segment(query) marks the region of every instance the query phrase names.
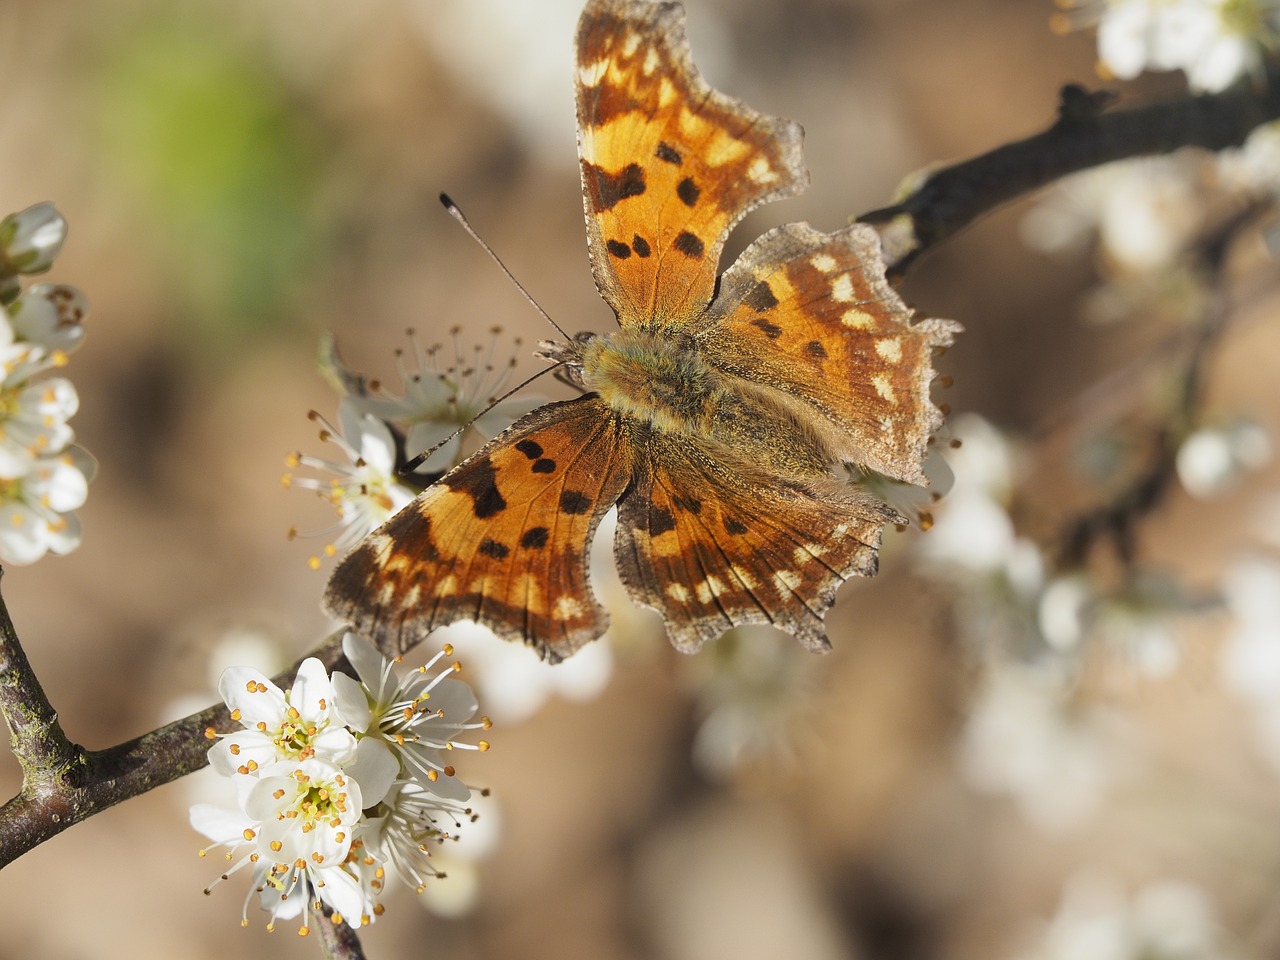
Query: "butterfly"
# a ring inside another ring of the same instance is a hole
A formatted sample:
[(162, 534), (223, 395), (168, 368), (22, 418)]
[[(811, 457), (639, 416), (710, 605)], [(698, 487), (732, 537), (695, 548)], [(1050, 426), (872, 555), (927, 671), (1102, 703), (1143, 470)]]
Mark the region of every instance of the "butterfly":
[(335, 569), (324, 596), (327, 610), (388, 652), (404, 651), (441, 624), (470, 619), (559, 661), (604, 632), (609, 622), (587, 579), (589, 547), (603, 514), (617, 505), (615, 555), (631, 598), (662, 613), (673, 645), (690, 653), (736, 624), (773, 624), (816, 651), (829, 648), (823, 617), (843, 579), (875, 574), (882, 527), (907, 520), (847, 477), (846, 464), (913, 484), (927, 484), (922, 469), (928, 439), (943, 418), (930, 399), (934, 351), (951, 343), (959, 325), (935, 319), (917, 321), (885, 279), (878, 236), (865, 224), (825, 233), (798, 222), (765, 232), (718, 278), (719, 255), (732, 226), (760, 203), (797, 194), (809, 184), (798, 123), (762, 114), (708, 86), (693, 65), (680, 4), (639, 0), (589, 0), (578, 25), (576, 83), (580, 165), (591, 268), (600, 294), (617, 316), (618, 330), (541, 343), (538, 355), (557, 365), (583, 395), (535, 409), (439, 480), (352, 550)]

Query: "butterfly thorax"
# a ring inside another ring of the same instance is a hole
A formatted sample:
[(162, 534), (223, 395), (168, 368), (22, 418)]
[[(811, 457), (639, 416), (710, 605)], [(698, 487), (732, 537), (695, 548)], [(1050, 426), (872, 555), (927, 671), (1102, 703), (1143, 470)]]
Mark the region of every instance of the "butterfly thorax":
[(744, 459), (791, 475), (815, 477), (826, 474), (835, 457), (805, 417), (761, 385), (751, 385), (708, 362), (695, 338), (679, 333), (627, 329), (608, 334), (579, 334), (569, 343), (543, 342), (538, 352), (545, 359), (563, 363), (571, 381), (584, 390), (597, 394), (608, 407), (630, 422), (662, 434), (693, 439), (700, 447), (711, 443)]
[(709, 432), (728, 393), (723, 374), (709, 365), (689, 337), (638, 330), (621, 330), (611, 334), (577, 337), (575, 356), (569, 361), (582, 388), (597, 394), (610, 408), (627, 418), (640, 421), (662, 433), (683, 434)]

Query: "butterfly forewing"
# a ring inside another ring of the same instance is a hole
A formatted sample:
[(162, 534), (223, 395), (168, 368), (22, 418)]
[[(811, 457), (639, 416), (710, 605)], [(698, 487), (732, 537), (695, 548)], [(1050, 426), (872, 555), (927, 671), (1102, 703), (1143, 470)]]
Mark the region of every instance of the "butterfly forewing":
[(335, 570), (324, 598), (327, 609), (388, 653), (398, 653), (419, 642), (432, 628), (466, 618), (483, 624), (507, 639), (522, 640), (554, 660), (564, 657), (605, 631), (608, 616), (594, 598), (588, 580), (588, 547), (596, 526), (631, 478), (631, 457), (615, 417), (593, 396), (542, 407), (528, 415), (431, 487), (358, 546)]
[(693, 65), (683, 27), (684, 14), (679, 4), (624, 0), (597, 0), (588, 4), (579, 24), (577, 90), (580, 163), (592, 266), (598, 288), (623, 325), (682, 323), (699, 315), (711, 299), (722, 245), (730, 228), (750, 209), (764, 201), (797, 193), (809, 182), (801, 155), (802, 132), (798, 124), (759, 113), (709, 87)]
[(885, 279), (878, 237), (870, 227), (856, 224), (828, 235), (803, 224), (788, 224), (771, 231), (752, 244), (723, 276), (719, 295), (696, 339), (711, 363), (752, 383), (766, 384), (813, 405), (844, 437), (844, 458), (909, 483), (926, 483), (922, 468), (927, 440), (943, 419), (930, 397), (933, 349), (950, 344), (958, 325), (941, 319), (912, 322), (912, 313)]

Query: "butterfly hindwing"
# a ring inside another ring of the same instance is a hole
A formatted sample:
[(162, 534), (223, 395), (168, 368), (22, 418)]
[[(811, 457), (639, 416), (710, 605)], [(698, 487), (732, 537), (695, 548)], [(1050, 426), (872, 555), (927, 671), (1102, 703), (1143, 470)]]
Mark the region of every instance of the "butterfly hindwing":
[(631, 457), (616, 419), (596, 398), (586, 397), (542, 407), (522, 419), (423, 493), (353, 550), (334, 572), (325, 596), (326, 608), (387, 653), (399, 653), (420, 641), (431, 629), (456, 620), (473, 619), (506, 638), (529, 643), (551, 659), (561, 659), (605, 631), (608, 616), (595, 600), (588, 582), (588, 546), (597, 525), (631, 479)]
[(591, 0), (579, 24), (577, 89), (579, 148), (590, 257), (597, 286), (624, 326), (681, 324), (698, 316), (712, 298), (720, 253), (729, 230), (748, 210), (767, 200), (793, 195), (808, 185), (808, 174), (801, 156), (802, 130), (793, 122), (761, 114), (710, 87), (694, 67), (685, 34), (683, 9), (677, 4), (629, 0)]
[(653, 434), (639, 447), (635, 482), (619, 505), (616, 552), (622, 578), (634, 600), (662, 612), (673, 644), (690, 653), (735, 625), (768, 623), (789, 631), (810, 649), (824, 650), (830, 647), (822, 620), (841, 582), (851, 576), (875, 573), (882, 526), (893, 512), (869, 498), (823, 496), (774, 477), (751, 476), (750, 468), (726, 469), (725, 459), (708, 457), (693, 443)]
[(928, 439), (943, 419), (930, 397), (933, 350), (950, 344), (959, 325), (945, 320), (912, 321), (912, 313), (885, 279), (878, 237), (872, 228), (857, 223), (829, 235), (798, 222), (773, 229), (752, 244), (722, 278), (720, 292), (695, 340), (715, 365), (748, 381), (767, 384), (817, 408), (843, 438), (845, 459), (908, 483), (926, 483), (921, 467)]

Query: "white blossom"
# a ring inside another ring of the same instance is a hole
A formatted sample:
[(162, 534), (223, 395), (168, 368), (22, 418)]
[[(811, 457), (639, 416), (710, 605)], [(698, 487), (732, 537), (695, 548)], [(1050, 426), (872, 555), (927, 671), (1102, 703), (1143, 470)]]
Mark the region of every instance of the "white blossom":
[[(413, 492), (397, 480), (395, 440), (386, 424), (371, 414), (361, 413), (348, 397), (339, 403), (339, 429), (326, 424), (320, 438), (338, 447), (346, 461), (327, 460), (300, 453), (291, 454), (287, 461), (291, 471), (283, 477), (285, 485), (314, 492), (333, 506), (339, 517), (336, 532), (323, 551), (330, 556), (341, 553), (362, 539), (413, 500)], [(291, 470), (306, 468), (329, 476), (297, 476)], [(313, 556), (311, 565), (318, 568), (321, 560)]]
[(49, 553), (64, 555), (78, 547), (81, 539), (81, 527), (78, 519), (72, 512), (83, 505), (87, 497), (88, 485), (96, 469), (94, 459), (80, 447), (71, 446), (56, 456), (40, 457), (33, 460), (21, 476), (0, 481), (0, 562), (17, 565), (29, 564)]
[(236, 666), (226, 668), (219, 681), (219, 692), (243, 730), (219, 736), (209, 752), (210, 763), (223, 775), (257, 775), (258, 771), (282, 760), (318, 758), (338, 765), (349, 764), (355, 759), (356, 741), (337, 712), (334, 689), (321, 661), (308, 657), (300, 666), (294, 683), (288, 691), (283, 691), (271, 680), (252, 668)]
[[(332, 678), (340, 709), (359, 739), (358, 760), (352, 772), (367, 785), (370, 802), (378, 801), (399, 775), (417, 780), (424, 789), (445, 799), (464, 801), (470, 796), (470, 788), (455, 776), (454, 766), (446, 760), (446, 754), (461, 745), (454, 740), (462, 731), (490, 726), (486, 718), (470, 723), (479, 705), (468, 684), (449, 677), (458, 668), (455, 663), (433, 674), (436, 663), (453, 652), (449, 646), (430, 662), (400, 679), (392, 662), (383, 657), (367, 640), (348, 632), (343, 639), (343, 651), (359, 676), (359, 682), (340, 672)], [(487, 741), (480, 740), (478, 749), (488, 749)]]

